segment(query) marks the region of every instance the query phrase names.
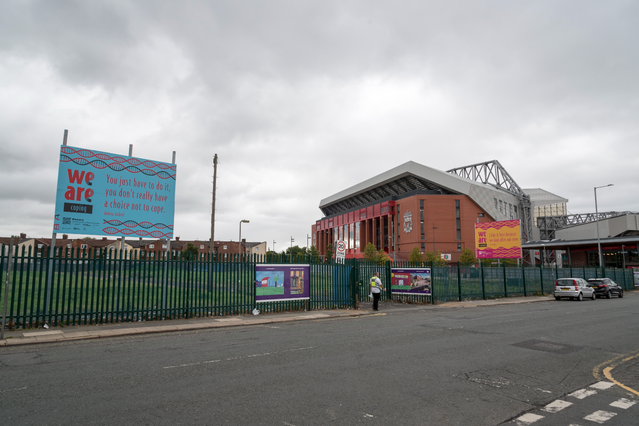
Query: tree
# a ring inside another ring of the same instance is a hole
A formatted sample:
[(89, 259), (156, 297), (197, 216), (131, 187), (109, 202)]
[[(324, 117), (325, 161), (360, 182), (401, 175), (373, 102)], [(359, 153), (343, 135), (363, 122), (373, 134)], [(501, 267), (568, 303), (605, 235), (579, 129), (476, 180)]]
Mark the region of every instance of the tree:
[(372, 262), (376, 262), (378, 260), (377, 257), (377, 250), (375, 246), (371, 243), (368, 243), (365, 247), (363, 257), (367, 260)]
[(285, 255), (294, 259), (300, 256), (305, 256), (306, 254), (306, 247), (301, 248), (297, 245), (292, 247), (288, 247), (285, 252)]
[(320, 255), (318, 250), (313, 244), (310, 248), (309, 253), (312, 257), (318, 257)]
[(516, 259), (506, 258), (502, 258), (504, 259), (499, 259), (498, 265), (499, 263), (501, 266), (510, 267), (516, 267), (517, 265), (517, 261)]
[(447, 261), (441, 257), (441, 252), (437, 251), (436, 253), (432, 251), (427, 251), (424, 255), (424, 260), (427, 264), (431, 264), (434, 266), (447, 266)]
[(328, 261), (332, 260), (334, 252), (333, 251), (333, 246), (332, 244), (328, 244), (325, 256), (326, 256), (326, 260)]
[(477, 264), (477, 260), (473, 251), (474, 250), (468, 249), (470, 248), (466, 248), (462, 250), (462, 251), (459, 258), (460, 265), (468, 267), (469, 266)]
[(188, 260), (196, 260), (198, 257), (199, 252), (196, 246), (192, 243), (187, 243), (186, 247), (182, 250), (182, 258)]
[(418, 247), (414, 247), (411, 251), (409, 257), (409, 261), (412, 263), (421, 263), (422, 261), (422, 255), (419, 248)]
[(364, 259), (371, 262), (382, 262), (390, 260), (387, 254), (382, 250), (377, 250), (375, 246), (371, 243), (368, 243), (364, 249)]

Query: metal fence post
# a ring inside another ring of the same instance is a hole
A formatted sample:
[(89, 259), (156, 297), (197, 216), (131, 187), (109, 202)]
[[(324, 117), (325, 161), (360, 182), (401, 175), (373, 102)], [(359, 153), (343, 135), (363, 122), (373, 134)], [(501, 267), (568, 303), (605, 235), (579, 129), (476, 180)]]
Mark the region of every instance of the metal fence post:
[(486, 298), (485, 287), (484, 270), (484, 266), (481, 260), (480, 259), (479, 265), (480, 263), (481, 277), (482, 295), (484, 301)]
[(503, 264), (503, 271), (504, 289), (504, 294), (506, 298), (508, 297), (507, 282), (506, 270), (506, 266), (507, 265)]
[(386, 276), (386, 281), (385, 279), (387, 286), (386, 297), (392, 301), (392, 282), (391, 273), (392, 275), (391, 268), (391, 264), (390, 260), (385, 262)]
[(460, 263), (458, 260), (457, 265), (458, 284), (458, 298), (461, 303), (462, 300), (461, 279), (461, 272), (460, 267)]
[[(14, 237), (12, 236), (10, 240), (9, 252), (8, 257), (5, 286), (4, 295), (3, 311), (2, 322), (2, 326), (0, 340), (4, 340), (4, 333), (6, 322), (6, 315), (8, 299), (8, 290), (10, 278), (11, 270), (12, 266), (11, 265), (12, 260), (13, 250)], [(4, 246), (2, 246), (2, 252), (3, 250), (2, 256), (4, 253)]]
[(527, 297), (526, 280), (526, 276), (525, 271), (524, 264), (522, 261), (521, 269), (522, 277), (522, 281), (524, 293), (524, 297)]
[(542, 296), (544, 294), (543, 277), (543, 265), (544, 264), (540, 263), (540, 292)]

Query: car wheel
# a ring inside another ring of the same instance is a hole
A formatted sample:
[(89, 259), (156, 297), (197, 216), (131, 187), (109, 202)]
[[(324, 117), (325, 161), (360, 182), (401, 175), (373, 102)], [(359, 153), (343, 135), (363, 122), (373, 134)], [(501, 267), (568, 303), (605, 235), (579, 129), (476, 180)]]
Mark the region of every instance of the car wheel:
[(596, 294), (593, 290), (591, 297), (591, 300), (596, 300)]
[(584, 300), (583, 299), (583, 297), (582, 293), (579, 293), (578, 297), (577, 295), (577, 300), (580, 301)]
[(561, 298), (559, 296), (555, 296), (555, 300), (559, 301)]
[(609, 299), (611, 299), (611, 294), (609, 290), (606, 294), (606, 298)]
[(623, 291), (622, 289), (619, 293), (618, 297), (621, 298), (624, 296)]

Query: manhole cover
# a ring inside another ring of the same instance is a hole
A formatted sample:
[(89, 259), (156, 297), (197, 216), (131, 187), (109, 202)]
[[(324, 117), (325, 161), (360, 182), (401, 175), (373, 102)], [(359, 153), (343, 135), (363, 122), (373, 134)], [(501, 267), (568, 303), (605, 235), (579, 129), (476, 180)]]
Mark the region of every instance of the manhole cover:
[(523, 348), (548, 352), (556, 353), (561, 354), (565, 354), (575, 352), (583, 348), (582, 346), (576, 346), (564, 344), (533, 339), (513, 344), (513, 346), (521, 347)]

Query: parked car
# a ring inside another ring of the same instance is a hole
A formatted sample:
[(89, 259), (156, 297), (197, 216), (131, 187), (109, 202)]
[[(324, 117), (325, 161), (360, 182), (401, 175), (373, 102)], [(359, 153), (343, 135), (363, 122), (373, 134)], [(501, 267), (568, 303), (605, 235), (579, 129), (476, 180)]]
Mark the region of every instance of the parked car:
[(562, 298), (569, 298), (572, 300), (576, 299), (580, 301), (585, 297), (595, 300), (596, 296), (595, 289), (589, 285), (587, 281), (581, 278), (563, 278), (556, 280), (554, 296), (556, 300), (560, 300)]
[(623, 288), (621, 287), (612, 280), (608, 278), (592, 278), (587, 280), (588, 285), (595, 289), (595, 292), (598, 297), (605, 297), (609, 299), (614, 295), (615, 295), (621, 298), (624, 295)]

